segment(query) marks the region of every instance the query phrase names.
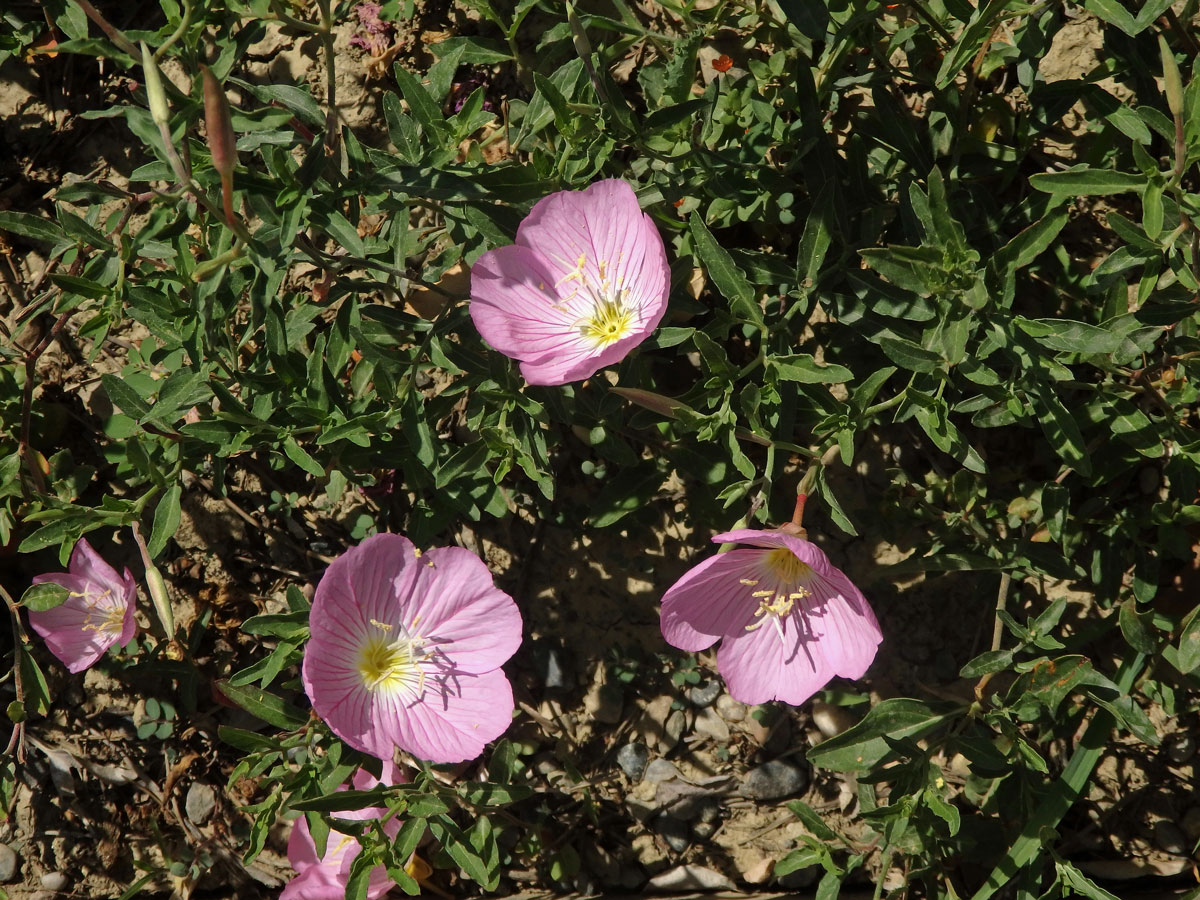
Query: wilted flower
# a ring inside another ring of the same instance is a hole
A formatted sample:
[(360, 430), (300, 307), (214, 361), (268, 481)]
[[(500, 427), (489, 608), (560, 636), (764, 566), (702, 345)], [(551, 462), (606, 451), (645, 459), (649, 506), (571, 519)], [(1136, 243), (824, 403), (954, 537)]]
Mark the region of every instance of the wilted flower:
[(32, 579), (34, 584), (51, 583), (59, 585), (68, 591), (68, 598), (58, 606), (42, 611), (28, 611), (30, 625), (46, 642), (52, 653), (74, 673), (92, 666), (109, 647), (116, 643), (127, 644), (135, 634), (134, 607), (136, 584), (128, 568), (121, 575), (99, 556), (86, 540), (81, 538), (72, 550), (68, 572), (43, 574)]
[[(302, 815), (293, 825), (287, 848), (288, 860), (298, 875), (283, 888), (279, 900), (343, 900), (352, 863), (362, 848), (357, 839), (333, 830), (328, 835), (325, 854), (319, 858), (306, 818)], [(381, 780), (360, 769), (352, 776), (351, 785), (355, 790), (367, 790), (380, 785), (398, 784), (408, 780), (393, 762), (384, 760)], [(384, 896), (396, 884), (387, 874), (386, 868), (381, 865), (371, 871), (366, 897), (371, 900)], [(355, 810), (337, 811), (336, 817), (349, 820), (382, 819), (389, 811), (379, 806)], [(395, 837), (403, 824), (394, 815), (384, 823), (383, 830), (390, 837)], [(337, 790), (345, 790), (348, 786), (344, 785)]]
[(500, 666), (516, 651), (521, 639), (521, 617), (512, 599), (494, 586), (490, 572), (478, 557), (463, 548), (437, 548), (423, 554), (407, 539), (396, 534), (379, 534), (346, 552), (329, 566), (316, 591), (310, 617), (310, 634), (301, 675), (314, 709), (338, 736), (355, 748), (388, 761), (398, 747), (422, 759), (445, 764), (473, 758), (510, 725), (513, 709), (512, 690)]
[(742, 529), (718, 535), (712, 540), (752, 545), (708, 558), (682, 577), (662, 598), (661, 630), (669, 644), (688, 651), (701, 651), (722, 638), (716, 662), (733, 698), (749, 705), (776, 699), (800, 705), (835, 676), (858, 678), (868, 669), (882, 637), (877, 620), (862, 594), (841, 571), (831, 565), (822, 549), (798, 536), (781, 531)]
[(596, 182), (583, 191), (561, 191), (540, 199), (519, 227), (515, 244), (484, 252), (472, 269), (470, 313), (479, 332), (494, 349), (521, 362), (521, 372), (530, 384), (558, 385), (580, 380), (620, 360), (654, 330), (665, 312), (670, 275), (662, 240), (651, 218), (642, 212), (631, 186), (618, 178)]

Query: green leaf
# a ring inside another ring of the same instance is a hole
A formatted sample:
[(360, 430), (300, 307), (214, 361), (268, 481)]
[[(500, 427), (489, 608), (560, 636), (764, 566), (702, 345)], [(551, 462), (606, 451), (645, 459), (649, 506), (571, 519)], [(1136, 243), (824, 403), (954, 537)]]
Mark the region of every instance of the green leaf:
[(33, 585), (25, 591), (21, 598), (20, 604), (35, 612), (42, 612), (59, 606), (67, 600), (69, 596), (68, 589), (58, 584), (50, 582), (44, 582)]
[(912, 341), (886, 334), (879, 338), (879, 345), (887, 357), (899, 366), (912, 372), (927, 373), (937, 371), (943, 367), (944, 361), (939, 354), (924, 348)]
[(766, 361), (768, 368), (776, 373), (781, 380), (805, 383), (844, 383), (854, 379), (853, 373), (843, 366), (831, 364), (818, 364), (810, 354), (793, 354), (795, 355), (769, 357)]
[(1180, 672), (1186, 675), (1196, 670), (1200, 665), (1200, 616), (1194, 610), (1185, 621), (1180, 637), (1176, 665)]
[(318, 478), (323, 478), (326, 474), (324, 468), (305, 450), (299, 445), (293, 437), (289, 436), (283, 442), (284, 453), (305, 472)]
[(374, 807), (384, 807), (387, 791), (382, 786), (365, 790), (338, 790), (324, 796), (297, 801), (289, 804), (293, 810), (326, 812), (359, 810)]
[(264, 721), (281, 729), (291, 731), (296, 730), (308, 722), (308, 716), (276, 695), (261, 689), (248, 686), (233, 686), (228, 680), (220, 679), (215, 682), (218, 689), (232, 702)]
[(166, 492), (160, 500), (155, 509), (150, 538), (147, 542), (147, 551), (152, 559), (157, 558), (165, 548), (168, 540), (176, 534), (181, 521), (181, 485), (176, 481)]
[(823, 821), (818, 813), (807, 804), (798, 800), (786, 803), (788, 809), (797, 816), (810, 834), (823, 841), (831, 843), (838, 841), (838, 835)]
[(1137, 34), (1146, 26), (1140, 26), (1134, 16), (1128, 12), (1120, 0), (1084, 0), (1083, 5), (1087, 10), (1106, 22), (1115, 26), (1131, 37)]
[(128, 416), (140, 421), (150, 413), (150, 406), (126, 381), (111, 374), (105, 374), (100, 377), (107, 394), (112, 403)]
[(936, 730), (952, 717), (962, 713), (963, 707), (941, 703), (928, 703), (915, 699), (895, 698), (885, 700), (870, 710), (864, 719), (846, 731), (812, 748), (808, 754), (808, 761), (821, 768), (845, 772), (860, 772), (869, 770), (892, 751), (885, 737), (893, 741), (908, 738), (915, 740)]
[(699, 215), (693, 212), (689, 220), (689, 227), (698, 260), (702, 263), (719, 291), (731, 302), (731, 308), (734, 314), (760, 327), (764, 324), (763, 316), (756, 300), (754, 288), (746, 277), (737, 267), (728, 251), (718, 243)]
[(445, 816), (439, 816), (428, 821), (429, 829), (445, 850), (470, 878), (488, 890), (492, 890), (498, 881), (499, 871), (491, 872), (480, 855), (471, 845), (466, 836), (452, 820)]
[(460, 791), (466, 800), (473, 805), (493, 807), (504, 806), (527, 798), (533, 794), (532, 788), (522, 785), (506, 785), (486, 783), (468, 783), (460, 787)]
[(309, 614), (307, 609), (284, 613), (255, 615), (245, 620), (241, 626), (241, 632), (250, 635), (270, 636), (288, 640), (297, 640), (307, 632), (309, 624)]
[(52, 243), (56, 243), (65, 239), (65, 235), (57, 224), (47, 219), (32, 214), (7, 210), (0, 210), (0, 231), (5, 231), (25, 238)]
[(1101, 195), (1144, 190), (1147, 180), (1145, 175), (1123, 173), (1110, 170), (1095, 169), (1085, 166), (1078, 166), (1061, 172), (1037, 174), (1030, 178), (1030, 183), (1035, 189), (1054, 194), (1066, 194), (1072, 196)]
[(959, 675), (963, 678), (974, 679), (986, 674), (1002, 671), (1012, 665), (1014, 654), (1013, 650), (984, 651), (961, 668)]
[(1119, 625), (1123, 635), (1131, 647), (1139, 652), (1150, 654), (1157, 651), (1157, 642), (1153, 628), (1150, 622), (1150, 615), (1140, 613), (1137, 608), (1137, 601), (1133, 598), (1129, 598), (1121, 604), (1119, 615)]
[(389, 136), (402, 162), (407, 165), (418, 165), (422, 156), (422, 150), (417, 123), (403, 111), (400, 98), (395, 94), (390, 92), (384, 95), (383, 103)]
[(1098, 886), (1071, 864), (1056, 857), (1055, 862), (1055, 868), (1060, 884), (1070, 888), (1075, 895), (1094, 900), (1121, 900), (1117, 896)]
[(441, 130), (444, 122), (440, 109), (429, 92), (414, 75), (398, 63), (394, 67), (394, 72), (397, 82), (414, 118), (424, 128), (435, 133)]
[(1039, 409), (1039, 421), (1048, 440), (1059, 456), (1081, 474), (1086, 477), (1092, 473), (1091, 462), (1079, 425), (1075, 419), (1053, 392), (1054, 386), (1043, 384), (1041, 392), (1034, 400)]

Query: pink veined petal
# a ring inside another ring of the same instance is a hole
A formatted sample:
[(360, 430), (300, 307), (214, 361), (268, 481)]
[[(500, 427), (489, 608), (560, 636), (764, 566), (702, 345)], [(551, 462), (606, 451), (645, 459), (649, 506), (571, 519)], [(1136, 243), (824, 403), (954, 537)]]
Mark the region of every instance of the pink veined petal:
[(445, 695), (428, 683), (423, 700), (412, 704), (402, 711), (394, 710), (389, 722), (395, 729), (396, 743), (414, 756), (435, 763), (453, 763), (473, 759), (481, 753), (485, 745), (501, 735), (510, 726), (514, 707), (510, 684), (501, 669), (477, 675), (463, 674), (449, 677)]
[[(91, 588), (95, 593), (95, 584), (77, 576), (56, 573), (33, 578), (34, 583), (58, 583), (72, 593), (63, 603), (49, 610), (28, 612), (30, 626), (42, 637), (53, 654), (73, 673), (80, 672), (94, 664), (117, 639), (117, 635), (95, 628), (102, 618), (86, 603), (84, 595)], [(127, 607), (126, 616), (132, 611)]]
[(417, 579), (408, 606), (417, 633), (436, 642), (437, 649), (446, 655), (458, 670), (469, 673), (481, 673), (496, 669), (514, 654), (521, 643), (522, 621), (518, 608), (509, 596), (495, 587), (491, 572), (475, 554), (457, 547), (431, 549), (421, 558), (425, 565)]
[[(357, 840), (334, 831), (328, 835), (325, 858), (319, 859), (306, 820), (303, 816), (294, 823), (288, 844), (289, 861), (299, 874), (281, 891), (280, 900), (342, 900), (345, 895), (350, 868), (361, 847)], [(367, 895), (370, 900), (376, 900), (388, 892), (395, 884), (387, 875), (385, 867), (379, 865), (371, 872)], [(383, 810), (375, 810), (375, 814), (381, 814)]]
[(119, 586), (123, 588), (124, 581), (114, 568), (110, 565), (94, 550), (86, 539), (80, 538), (73, 548), (68, 568), (73, 575), (78, 575), (95, 582), (102, 584), (104, 588), (110, 588), (120, 595), (124, 591), (116, 591)]
[(477, 328), (488, 343), (502, 353), (519, 358), (563, 349), (577, 343), (582, 344), (582, 338), (575, 324), (579, 318), (579, 313), (563, 307), (556, 285), (566, 273), (556, 272), (536, 249), (520, 245), (508, 245), (482, 254), (472, 268), (470, 314)]
[(781, 639), (773, 621), (767, 621), (755, 630), (726, 635), (717, 654), (717, 668), (725, 679), (731, 696), (745, 704), (756, 705), (775, 699), (794, 705), (801, 704), (824, 686), (834, 674), (825, 658), (805, 635), (797, 632), (797, 618), (793, 616), (778, 620), (785, 637)]
[(805, 602), (807, 626), (811, 631), (820, 654), (826, 659), (832, 673), (846, 678), (859, 678), (866, 672), (875, 656), (882, 634), (872, 610), (858, 591), (843, 577), (844, 584), (838, 585), (835, 580), (818, 577), (812, 581), (814, 595)]
[(393, 752), (391, 741), (384, 735), (380, 735), (373, 720), (373, 704), (372, 695), (365, 685), (353, 659), (348, 659), (343, 647), (332, 647), (314, 636), (306, 649), (302, 667), (302, 680), (315, 712), (325, 721), (336, 735), (356, 749), (384, 759), (390, 759)]
[[(364, 630), (379, 627), (371, 622), (393, 624), (409, 617), (404, 602), (411, 592), (411, 585), (417, 576), (420, 562), (416, 546), (399, 534), (381, 533), (370, 537), (338, 558), (330, 566), (325, 578), (338, 566), (343, 582), (350, 586), (350, 597), (338, 593), (337, 612), (350, 611), (358, 614)], [(314, 599), (314, 611), (319, 598), (321, 584)]]
[(718, 637), (741, 628), (758, 607), (758, 601), (751, 596), (755, 589), (754, 585), (742, 583), (754, 579), (762, 550), (732, 550), (705, 560), (683, 576), (662, 597), (662, 632), (668, 643), (683, 650), (701, 650), (712, 645)]

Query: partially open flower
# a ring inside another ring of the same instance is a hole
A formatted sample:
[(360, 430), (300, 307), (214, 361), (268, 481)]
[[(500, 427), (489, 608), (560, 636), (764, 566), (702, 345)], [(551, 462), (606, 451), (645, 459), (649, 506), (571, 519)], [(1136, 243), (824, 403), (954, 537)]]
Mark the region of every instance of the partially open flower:
[(421, 554), (407, 538), (392, 534), (377, 534), (332, 562), (317, 588), (310, 616), (310, 633), (301, 676), (316, 713), (350, 746), (389, 761), (397, 748), (438, 764), (473, 759), (509, 726), (514, 706), (510, 686), (500, 667), (520, 645), (522, 622), (513, 599), (494, 586), (490, 572), (479, 558), (463, 548), (437, 548)]
[(472, 268), (470, 315), (480, 333), (493, 348), (519, 361), (522, 373), (530, 384), (559, 385), (586, 378), (602, 368), (620, 361), (656, 328), (666, 309), (670, 275), (663, 242), (651, 218), (641, 211), (632, 187), (620, 179), (597, 181), (583, 191), (559, 191), (540, 200), (519, 227), (515, 244), (483, 253)]
[(687, 572), (662, 598), (661, 630), (667, 642), (688, 651), (699, 651), (722, 639), (716, 662), (732, 697), (748, 705), (776, 699), (795, 705), (804, 702), (834, 677), (861, 678), (872, 661), (882, 637), (876, 618), (862, 594), (841, 571), (831, 565), (821, 549), (801, 537), (781, 531), (744, 529), (717, 535), (713, 541), (752, 545), (714, 556)]
[(136, 584), (129, 569), (120, 574), (101, 558), (85, 539), (80, 538), (73, 549), (67, 573), (45, 573), (32, 579), (34, 584), (55, 583), (69, 591), (66, 601), (48, 610), (28, 612), (30, 625), (44, 639), (52, 653), (74, 673), (90, 668), (113, 643), (127, 644), (135, 634), (134, 612), (136, 593)]
[[(362, 848), (357, 839), (333, 830), (329, 832), (324, 855), (319, 857), (306, 818), (302, 815), (293, 825), (287, 848), (288, 860), (298, 875), (283, 888), (279, 900), (344, 900), (352, 863)], [(352, 776), (351, 785), (355, 790), (368, 790), (381, 784), (390, 785), (407, 781), (400, 769), (390, 761), (384, 761), (381, 780), (360, 769)], [(381, 865), (371, 871), (366, 897), (371, 900), (384, 896), (396, 884), (387, 874), (386, 868)], [(388, 810), (379, 806), (355, 810), (337, 811), (336, 817), (348, 820), (378, 819), (387, 815)], [(393, 839), (402, 826), (402, 821), (394, 816), (383, 825), (384, 832)]]

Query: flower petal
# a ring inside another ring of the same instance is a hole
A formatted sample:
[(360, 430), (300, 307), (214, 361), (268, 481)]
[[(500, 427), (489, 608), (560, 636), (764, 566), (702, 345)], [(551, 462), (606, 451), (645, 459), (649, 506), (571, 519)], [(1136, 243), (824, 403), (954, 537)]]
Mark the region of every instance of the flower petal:
[(435, 690), (427, 689), (423, 700), (412, 704), (402, 711), (393, 709), (388, 718), (395, 731), (396, 743), (416, 757), (436, 763), (452, 763), (473, 759), (479, 755), (487, 743), (500, 736), (510, 726), (514, 707), (510, 685), (502, 670), (476, 675), (462, 674), (454, 677), (447, 683), (444, 695), (440, 697)]
[[(793, 705), (800, 705), (824, 686), (834, 674), (824, 656), (816, 651), (815, 645), (797, 630), (797, 617), (768, 620), (756, 629), (726, 636), (718, 651), (717, 668), (725, 679), (730, 695), (744, 704), (754, 705), (777, 699)], [(783, 639), (774, 625), (777, 621), (783, 633)]]
[(866, 672), (875, 656), (882, 634), (873, 612), (863, 596), (843, 574), (834, 570), (835, 576), (820, 576), (812, 580), (813, 596), (807, 600), (805, 618), (821, 655), (826, 659), (831, 671), (840, 677), (859, 678)]
[(414, 592), (408, 603), (410, 621), (416, 621), (415, 632), (436, 642), (437, 649), (448, 657), (459, 672), (482, 673), (498, 668), (514, 654), (521, 643), (522, 621), (517, 606), (509, 596), (495, 587), (491, 572), (476, 555), (461, 547), (432, 549), (422, 556), (422, 570), (414, 585)]
[(742, 582), (753, 578), (761, 552), (756, 550), (734, 550), (708, 558), (689, 571), (668, 590), (662, 600), (661, 630), (667, 642), (681, 649), (695, 651), (710, 647), (720, 636), (740, 629), (752, 616), (758, 604), (751, 596), (753, 586)]

